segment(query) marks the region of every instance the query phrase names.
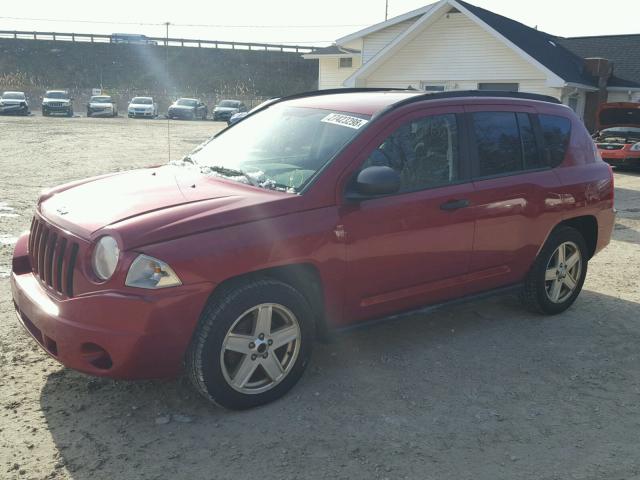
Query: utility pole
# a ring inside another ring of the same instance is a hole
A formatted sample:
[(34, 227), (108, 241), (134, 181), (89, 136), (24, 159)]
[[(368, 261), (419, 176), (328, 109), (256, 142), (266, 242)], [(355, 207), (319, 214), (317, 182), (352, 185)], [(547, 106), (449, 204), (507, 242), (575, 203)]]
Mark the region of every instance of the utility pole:
[(388, 8), (389, 0), (386, 0), (385, 5), (385, 21), (387, 21), (388, 17)]

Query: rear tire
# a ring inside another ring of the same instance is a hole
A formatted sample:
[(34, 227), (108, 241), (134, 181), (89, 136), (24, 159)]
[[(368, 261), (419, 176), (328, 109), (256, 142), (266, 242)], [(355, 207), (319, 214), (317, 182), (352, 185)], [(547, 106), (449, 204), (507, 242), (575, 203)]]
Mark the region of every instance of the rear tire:
[(587, 245), (581, 233), (575, 229), (567, 226), (562, 226), (555, 229), (550, 235), (535, 261), (525, 280), (525, 284), (521, 295), (521, 299), (525, 307), (534, 312), (546, 315), (555, 315), (563, 312), (573, 304), (580, 292), (585, 280), (588, 266)]
[(274, 401), (288, 392), (301, 377), (309, 361), (312, 349), (314, 327), (312, 310), (303, 295), (289, 284), (266, 278), (251, 281), (225, 289), (212, 297), (203, 312), (186, 356), (186, 370), (195, 388), (207, 399), (227, 409), (246, 409)]

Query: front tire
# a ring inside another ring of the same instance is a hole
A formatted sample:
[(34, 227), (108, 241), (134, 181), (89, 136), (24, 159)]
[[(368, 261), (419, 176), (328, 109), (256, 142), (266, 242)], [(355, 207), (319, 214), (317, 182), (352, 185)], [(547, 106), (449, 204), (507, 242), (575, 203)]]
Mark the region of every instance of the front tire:
[(245, 409), (268, 403), (279, 398), (289, 391), (301, 377), (310, 359), (314, 331), (312, 311), (307, 301), (298, 291), (288, 284), (273, 279), (263, 279), (247, 282), (214, 295), (205, 308), (186, 357), (186, 369), (195, 388), (210, 401), (229, 409)]
[(567, 226), (563, 226), (555, 229), (551, 234), (535, 261), (525, 280), (525, 284), (521, 296), (524, 305), (531, 311), (547, 315), (555, 315), (563, 312), (573, 304), (580, 292), (585, 280), (588, 266), (587, 245), (581, 233), (575, 229)]

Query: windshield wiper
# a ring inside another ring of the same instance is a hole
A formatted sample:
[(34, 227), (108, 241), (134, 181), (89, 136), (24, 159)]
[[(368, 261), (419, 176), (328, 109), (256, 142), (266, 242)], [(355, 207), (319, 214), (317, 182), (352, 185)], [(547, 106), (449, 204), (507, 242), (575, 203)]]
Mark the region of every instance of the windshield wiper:
[[(220, 166), (215, 166), (201, 165), (200, 168), (202, 173), (206, 174), (209, 173), (214, 173), (227, 178), (241, 177), (245, 178), (248, 183), (253, 186), (257, 186), (251, 177), (241, 170), (232, 169)], [(194, 161), (189, 157), (188, 161)]]

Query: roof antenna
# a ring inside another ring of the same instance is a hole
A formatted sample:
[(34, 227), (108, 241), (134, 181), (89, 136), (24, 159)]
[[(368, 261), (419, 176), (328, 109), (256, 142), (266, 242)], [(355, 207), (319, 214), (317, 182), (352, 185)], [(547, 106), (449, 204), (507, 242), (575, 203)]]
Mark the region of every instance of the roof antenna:
[[(169, 77), (169, 43), (168, 45), (169, 37), (169, 30), (170, 22), (165, 22), (166, 31), (165, 42), (165, 57), (166, 79), (166, 83), (167, 95), (168, 93), (170, 84)], [(170, 128), (170, 118), (167, 114), (167, 137), (168, 155), (168, 159), (171, 163), (171, 151)]]
[(389, 20), (388, 19), (388, 8), (389, 0), (386, 0), (385, 5), (385, 21)]

